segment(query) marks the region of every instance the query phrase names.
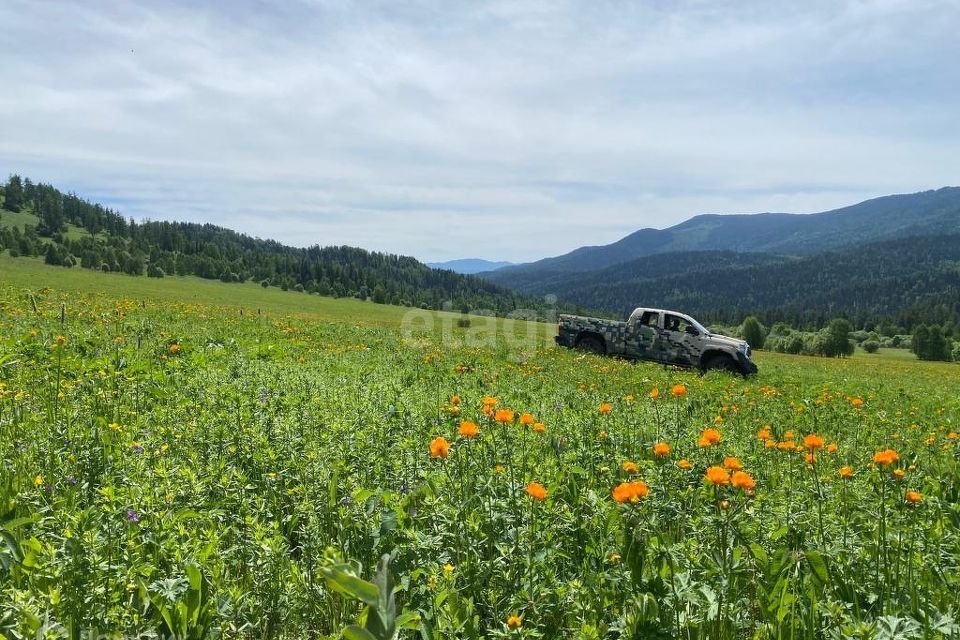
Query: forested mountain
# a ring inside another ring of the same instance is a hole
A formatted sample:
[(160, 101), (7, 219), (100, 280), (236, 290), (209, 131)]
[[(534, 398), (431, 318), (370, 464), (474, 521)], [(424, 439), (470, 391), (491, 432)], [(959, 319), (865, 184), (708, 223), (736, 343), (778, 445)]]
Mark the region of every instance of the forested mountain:
[(948, 187), (937, 190), (905, 195), (894, 195), (873, 199), (851, 206), (826, 212), (806, 215), (775, 213), (747, 215), (700, 215), (667, 229), (641, 229), (610, 245), (580, 248), (561, 256), (505, 268), (482, 275), (491, 281), (521, 290), (532, 290), (545, 280), (555, 278), (558, 273), (596, 270), (645, 256), (662, 253), (684, 251), (725, 250), (741, 252), (759, 252), (789, 255), (808, 255), (855, 244), (942, 232), (960, 232), (960, 187)]
[(52, 186), (12, 176), (2, 188), (0, 215), (0, 251), (7, 249), (14, 256), (43, 256), (48, 263), (148, 276), (191, 275), (230, 282), (253, 280), (262, 284), (326, 295), (356, 297), (381, 302), (437, 309), (449, 301), (454, 309), (490, 310), (502, 314), (519, 309), (541, 310), (544, 303), (475, 277), (432, 269), (410, 257), (373, 252), (347, 246), (295, 248), (274, 241), (255, 238), (213, 225), (175, 222), (137, 222), (98, 204), (91, 203), (76, 195), (63, 193)]
[(942, 233), (872, 243), (798, 258), (761, 254), (726, 252), (680, 252), (649, 256), (597, 271), (575, 274), (560, 274), (526, 291), (539, 294), (552, 293), (569, 302), (622, 316), (639, 305), (681, 309), (707, 321), (738, 324), (747, 314), (757, 314), (765, 323), (784, 322), (799, 328), (819, 328), (836, 316), (846, 316), (857, 328), (891, 320), (908, 330), (920, 323), (943, 325), (952, 335), (960, 330), (960, 233)]

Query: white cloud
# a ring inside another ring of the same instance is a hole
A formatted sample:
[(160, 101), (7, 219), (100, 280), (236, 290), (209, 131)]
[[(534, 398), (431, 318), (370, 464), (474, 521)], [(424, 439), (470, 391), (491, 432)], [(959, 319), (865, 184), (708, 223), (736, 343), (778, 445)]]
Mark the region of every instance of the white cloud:
[(0, 170), (20, 172), (114, 205), (129, 216), (211, 222), (294, 244), (350, 244), (435, 259), (473, 256), (524, 261), (614, 239), (641, 226), (665, 227), (701, 212), (815, 211), (853, 203), (866, 197), (956, 184), (960, 137), (954, 109), (960, 94), (960, 42), (955, 37), (960, 7), (948, 1), (746, 2), (542, 2), (519, 0), (487, 3), (224, 3), (216, 8), (188, 3), (123, 4), (7, 2), (0, 6), (0, 50), (7, 52), (0, 70)]

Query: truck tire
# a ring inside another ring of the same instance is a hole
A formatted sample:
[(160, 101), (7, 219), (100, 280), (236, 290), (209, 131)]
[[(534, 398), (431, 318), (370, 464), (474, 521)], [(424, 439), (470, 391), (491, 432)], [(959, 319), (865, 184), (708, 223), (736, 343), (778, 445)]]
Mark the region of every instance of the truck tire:
[(602, 340), (592, 335), (587, 335), (579, 338), (576, 344), (576, 348), (589, 353), (600, 354), (606, 354), (606, 349)]
[(734, 373), (740, 373), (740, 370), (735, 361), (730, 356), (722, 354), (718, 354), (710, 357), (704, 364), (704, 371), (716, 370)]

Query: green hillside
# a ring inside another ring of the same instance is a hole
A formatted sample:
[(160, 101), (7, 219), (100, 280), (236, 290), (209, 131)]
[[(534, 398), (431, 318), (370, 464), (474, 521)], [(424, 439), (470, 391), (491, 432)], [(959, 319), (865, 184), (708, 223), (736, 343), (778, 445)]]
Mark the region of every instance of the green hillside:
[(926, 235), (942, 232), (960, 232), (960, 187), (947, 187), (934, 191), (881, 197), (840, 209), (808, 215), (769, 213), (750, 215), (700, 215), (667, 229), (641, 229), (610, 245), (579, 248), (567, 254), (527, 264), (504, 268), (484, 275), (490, 281), (522, 290), (532, 289), (543, 280), (557, 273), (596, 270), (648, 255), (681, 251), (724, 250), (742, 252), (760, 252), (791, 255), (808, 255), (842, 247), (914, 235)]
[(178, 275), (232, 283), (249, 283), (339, 298), (353, 298), (400, 306), (430, 309), (481, 310), (502, 315), (521, 311), (529, 317), (549, 314), (552, 306), (476, 277), (432, 269), (410, 257), (380, 253), (344, 246), (298, 248), (252, 237), (215, 225), (127, 220), (118, 212), (48, 186), (12, 175), (4, 188), (5, 198), (0, 216), (0, 250), (13, 257), (28, 256), (42, 257), (47, 264), (156, 278)]

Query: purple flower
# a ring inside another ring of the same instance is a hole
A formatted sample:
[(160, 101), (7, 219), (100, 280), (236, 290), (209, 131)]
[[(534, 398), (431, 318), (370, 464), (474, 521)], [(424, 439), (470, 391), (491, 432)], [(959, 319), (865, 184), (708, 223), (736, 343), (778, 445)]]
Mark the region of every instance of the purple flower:
[(128, 507), (127, 512), (127, 521), (130, 523), (138, 523), (140, 520), (140, 515), (133, 509)]
[(69, 475), (66, 479), (67, 482), (71, 485), (76, 485), (77, 483), (77, 479), (74, 475)]
[(140, 454), (144, 451), (144, 447), (140, 444), (136, 443), (132, 445), (132, 450), (136, 453)]
[(344, 506), (348, 506), (352, 504), (353, 500), (350, 496), (345, 496), (340, 500), (340, 504)]

